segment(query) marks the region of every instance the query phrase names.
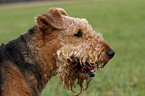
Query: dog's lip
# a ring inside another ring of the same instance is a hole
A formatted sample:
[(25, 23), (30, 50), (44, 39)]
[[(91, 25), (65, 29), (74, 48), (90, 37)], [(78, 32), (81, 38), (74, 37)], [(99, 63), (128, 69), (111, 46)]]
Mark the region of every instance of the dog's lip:
[[(95, 77), (96, 72), (95, 74), (95, 72), (90, 72), (86, 73), (80, 72), (81, 75), (83, 75), (83, 77), (87, 77), (91, 78)], [(94, 71), (94, 70), (93, 69), (93, 71)]]
[(101, 62), (99, 63), (97, 63), (95, 64), (97, 69), (102, 68), (104, 68), (107, 63), (103, 62), (105, 63)]
[(86, 65), (83, 72), (84, 73), (88, 76), (90, 77), (94, 77), (95, 76), (95, 72), (93, 66), (86, 61), (85, 63)]
[(73, 64), (74, 67), (77, 68), (77, 71), (87, 76), (88, 77), (94, 77), (95, 75), (95, 68), (90, 64), (86, 61), (84, 65), (82, 62), (81, 63), (79, 59), (74, 60), (72, 56), (71, 59), (72, 60), (68, 59), (68, 60), (69, 63)]

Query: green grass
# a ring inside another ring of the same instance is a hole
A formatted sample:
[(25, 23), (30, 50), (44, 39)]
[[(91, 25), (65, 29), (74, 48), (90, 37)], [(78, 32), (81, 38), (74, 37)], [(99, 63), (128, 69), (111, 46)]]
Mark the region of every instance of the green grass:
[[(104, 69), (100, 69), (91, 83), (89, 87), (85, 92), (80, 95), (83, 96), (145, 96), (145, 1), (143, 0), (89, 0), (84, 1), (80, 0), (82, 1), (51, 3), (47, 2), (39, 4), (38, 3), (29, 5), (25, 4), (12, 6), (6, 5), (8, 6), (0, 6), (0, 43), (4, 42), (5, 43), (13, 39), (26, 32), (30, 27), (34, 25), (34, 17), (45, 12), (49, 10), (50, 7), (62, 7), (67, 11), (70, 16), (77, 17), (86, 18), (96, 31), (102, 33), (105, 39), (105, 40), (109, 42), (116, 53), (114, 58), (106, 65)], [(67, 90), (62, 87), (59, 83), (57, 77), (53, 77), (50, 81), (45, 89), (42, 94), (42, 96), (73, 96), (74, 94)]]

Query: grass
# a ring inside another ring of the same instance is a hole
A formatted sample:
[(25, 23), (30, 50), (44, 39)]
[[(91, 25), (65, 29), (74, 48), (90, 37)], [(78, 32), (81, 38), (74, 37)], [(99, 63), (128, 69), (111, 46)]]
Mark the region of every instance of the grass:
[[(62, 7), (67, 11), (70, 16), (77, 17), (86, 18), (96, 31), (102, 33), (105, 39), (105, 40), (109, 42), (116, 53), (114, 58), (106, 65), (104, 69), (99, 70), (91, 83), (89, 87), (85, 92), (80, 95), (83, 96), (145, 96), (145, 51), (145, 11), (144, 13), (145, 8), (144, 3), (145, 5), (145, 0), (89, 0), (81, 1), (59, 2), (52, 3), (47, 2), (39, 4), (38, 3), (30, 4), (26, 4), (6, 6), (0, 6), (0, 43), (6, 43), (11, 40), (26, 32), (30, 27), (34, 25), (34, 17), (47, 11), (51, 7)], [(49, 81), (41, 96), (73, 96), (74, 94), (65, 89), (60, 85), (56, 76)]]

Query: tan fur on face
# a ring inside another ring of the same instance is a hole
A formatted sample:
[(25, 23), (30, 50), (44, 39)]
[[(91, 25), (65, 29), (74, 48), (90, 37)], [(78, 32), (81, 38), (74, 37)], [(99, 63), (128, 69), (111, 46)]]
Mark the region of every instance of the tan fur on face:
[[(86, 19), (84, 19), (69, 17), (67, 13), (63, 9), (59, 8), (55, 8), (53, 9), (52, 9), (48, 12), (38, 16), (36, 25), (39, 26), (37, 32), (38, 38), (43, 37), (39, 40), (43, 40), (45, 41), (45, 45), (44, 47), (40, 48), (40, 52), (38, 50), (38, 53), (43, 52), (41, 51), (45, 52), (43, 54), (45, 58), (45, 60), (38, 60), (43, 62), (45, 62), (43, 61), (49, 62), (47, 66), (52, 70), (56, 70), (56, 72), (60, 81), (63, 85), (66, 88), (74, 92), (74, 88), (78, 85), (80, 86), (80, 93), (88, 87), (90, 82), (92, 78), (91, 78), (80, 71), (73, 65), (69, 62), (67, 61), (70, 60), (71, 62), (72, 58), (71, 57), (77, 61), (78, 60), (86, 66), (84, 62), (88, 62), (93, 68), (94, 69), (90, 71), (94, 73), (95, 73), (96, 69), (97, 69), (104, 66), (109, 60), (106, 54), (106, 51), (110, 49), (110, 45), (105, 41), (100, 33), (96, 33), (91, 26)], [(73, 35), (78, 33), (79, 31), (83, 34), (79, 37)], [(42, 32), (40, 37), (40, 30), (45, 31), (46, 36), (43, 36)], [(50, 62), (50, 59), (46, 59), (52, 57), (53, 56), (53, 62)], [(84, 81), (86, 81), (86, 87), (83, 86)], [(39, 42), (37, 46), (40, 44)]]
[[(57, 73), (58, 71), (58, 76), (63, 85), (67, 88), (73, 91), (73, 87), (75, 87), (77, 83), (78, 84), (80, 85), (81, 91), (87, 89), (83, 87), (83, 83), (85, 79), (86, 80), (87, 86), (87, 88), (90, 81), (92, 79), (76, 71), (74, 66), (68, 63), (68, 59), (71, 59), (71, 55), (72, 56), (79, 59), (84, 65), (86, 61), (90, 64), (95, 67), (94, 70), (95, 73), (95, 68), (99, 68), (100, 65), (98, 64), (103, 64), (108, 62), (109, 58), (108, 60), (106, 56), (106, 51), (107, 51), (110, 45), (105, 41), (100, 33), (96, 33), (88, 23), (87, 20), (83, 19), (69, 17), (65, 16), (66, 24), (68, 27), (67, 29), (63, 30), (63, 35), (59, 37), (62, 46), (57, 52), (57, 64), (58, 68)], [(82, 32), (83, 36), (82, 37), (78, 37), (72, 36), (80, 30)], [(102, 43), (105, 42), (107, 43)], [(105, 47), (107, 46), (108, 48)]]

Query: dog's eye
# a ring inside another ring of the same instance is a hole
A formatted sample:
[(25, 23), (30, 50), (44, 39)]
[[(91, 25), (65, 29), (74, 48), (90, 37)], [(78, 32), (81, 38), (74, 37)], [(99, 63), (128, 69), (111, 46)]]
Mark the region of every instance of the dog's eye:
[(80, 29), (78, 32), (79, 33), (74, 34), (74, 36), (78, 37), (82, 37), (82, 33)]

